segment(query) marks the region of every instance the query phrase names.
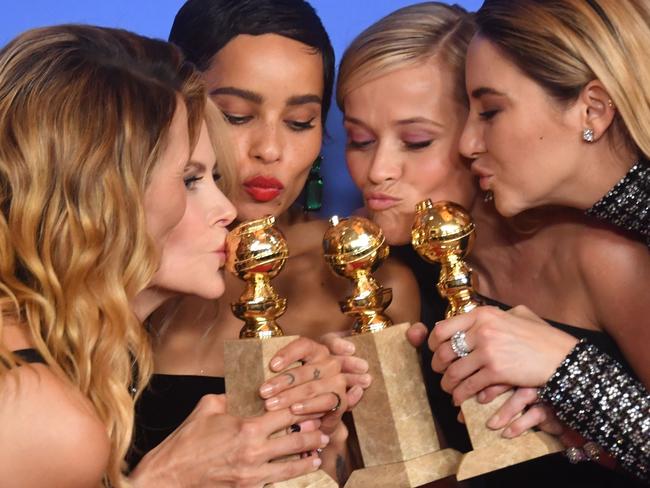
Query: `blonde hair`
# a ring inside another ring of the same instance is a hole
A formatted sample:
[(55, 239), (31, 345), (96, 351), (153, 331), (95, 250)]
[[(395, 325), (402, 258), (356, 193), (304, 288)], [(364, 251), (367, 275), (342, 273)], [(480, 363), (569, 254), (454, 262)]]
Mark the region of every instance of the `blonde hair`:
[[(171, 45), (118, 30), (81, 26), (58, 26), (27, 31), (0, 50), (0, 303), (2, 314), (24, 324), (32, 342), (47, 363), (61, 369), (67, 377), (92, 403), (110, 436), (111, 452), (105, 482), (116, 487), (124, 486), (123, 460), (132, 439), (134, 401), (130, 387), (142, 390), (152, 371), (150, 344), (146, 332), (129, 308), (133, 297), (146, 287), (157, 267), (158, 255), (146, 229), (142, 199), (152, 171), (164, 150), (179, 95), (187, 106), (190, 135), (195, 141), (206, 97), (197, 74)], [(0, 374), (19, 361), (9, 350), (0, 347)]]
[(617, 109), (613, 125), (614, 133), (632, 148), (650, 158), (650, 65), (647, 61), (647, 47), (650, 42), (650, 4), (644, 0), (487, 0), (476, 15), (480, 35), (494, 44), (525, 74), (543, 87), (548, 94), (561, 104), (574, 102), (586, 84), (597, 79), (603, 84)]
[(453, 72), (455, 79), (455, 92), (457, 101), (465, 107), (468, 103), (465, 88), (465, 58), (467, 47), (475, 31), (472, 15), (457, 5), (448, 5), (436, 2), (425, 2), (400, 9), (384, 17), (357, 36), (346, 50), (340, 63), (336, 94), (337, 103), (340, 109), (344, 112), (344, 98), (355, 88), (398, 69), (419, 64), (435, 57), (447, 65)]

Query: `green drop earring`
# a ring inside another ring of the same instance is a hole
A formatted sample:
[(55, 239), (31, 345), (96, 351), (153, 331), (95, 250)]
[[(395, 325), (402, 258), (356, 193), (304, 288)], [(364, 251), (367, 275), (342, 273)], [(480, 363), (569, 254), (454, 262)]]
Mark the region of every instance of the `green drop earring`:
[(322, 156), (318, 156), (312, 165), (304, 187), (304, 193), (303, 210), (306, 212), (311, 212), (318, 211), (322, 208), (323, 185), (323, 180), (320, 171), (320, 167), (322, 160)]

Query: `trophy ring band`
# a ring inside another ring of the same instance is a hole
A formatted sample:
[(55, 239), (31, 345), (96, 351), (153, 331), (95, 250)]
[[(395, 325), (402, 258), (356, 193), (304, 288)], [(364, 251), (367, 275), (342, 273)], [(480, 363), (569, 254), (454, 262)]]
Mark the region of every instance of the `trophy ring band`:
[(461, 358), (466, 356), (472, 351), (466, 341), (466, 335), (465, 331), (457, 331), (452, 335), (451, 340), (451, 348), (458, 358)]
[(340, 395), (335, 392), (330, 392), (336, 397), (337, 401), (336, 405), (329, 411), (331, 412), (336, 412), (340, 408), (342, 401)]

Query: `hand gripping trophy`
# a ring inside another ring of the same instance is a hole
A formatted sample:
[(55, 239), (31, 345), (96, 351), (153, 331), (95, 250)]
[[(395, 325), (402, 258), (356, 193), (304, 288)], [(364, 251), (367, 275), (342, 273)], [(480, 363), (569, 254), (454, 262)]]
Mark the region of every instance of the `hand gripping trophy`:
[(323, 244), (325, 259), (335, 273), (352, 281), (354, 288), (353, 294), (340, 302), (341, 311), (353, 318), (353, 334), (350, 339), (356, 346), (357, 355), (368, 361), (374, 381), (352, 413), (365, 468), (352, 472), (345, 488), (368, 487), (414, 487), (449, 476), (455, 473), (461, 454), (452, 449), (440, 449), (432, 414), (428, 402), (417, 352), (408, 342), (405, 336), (409, 323), (393, 325), (391, 319), (384, 312), (392, 300), (392, 291), (379, 286), (372, 274), (388, 256), (389, 248), (379, 227), (368, 219), (357, 217), (339, 219), (336, 215), (330, 219), (330, 227), (324, 235)]
[[(257, 416), (265, 411), (264, 403), (258, 392), (261, 384), (275, 374), (268, 367), (269, 362), (277, 351), (294, 340), (297, 336), (285, 336), (276, 319), (286, 311), (286, 299), (278, 296), (269, 281), (282, 270), (289, 255), (287, 243), (281, 231), (274, 226), (275, 217), (269, 216), (264, 218), (242, 223), (230, 232), (227, 241), (228, 256), (225, 268), (245, 282), (245, 288), (238, 301), (231, 305), (233, 313), (244, 322), (239, 340), (226, 341), (224, 359), (228, 412), (240, 416)], [(320, 469), (318, 471), (289, 480), (268, 485), (277, 488), (334, 488), (339, 485)]]
[[(439, 263), (441, 267), (437, 288), (441, 296), (449, 301), (446, 317), (468, 312), (482, 304), (474, 290), (471, 269), (463, 260), (471, 250), (474, 240), (474, 225), (468, 212), (460, 206), (451, 202), (435, 202), (426, 200), (416, 205), (416, 215), (412, 231), (412, 246), (426, 261)], [(513, 393), (509, 392), (501, 395), (488, 404), (480, 404), (473, 398), (466, 400), (461, 407), (472, 445), (474, 450), (464, 455), (458, 469), (457, 480), (466, 479), (562, 450), (562, 444), (552, 436), (541, 432), (531, 432), (514, 439), (504, 439), (499, 431), (490, 430), (485, 423)], [(452, 339), (452, 348), (460, 358), (469, 352), (463, 333), (456, 333)]]

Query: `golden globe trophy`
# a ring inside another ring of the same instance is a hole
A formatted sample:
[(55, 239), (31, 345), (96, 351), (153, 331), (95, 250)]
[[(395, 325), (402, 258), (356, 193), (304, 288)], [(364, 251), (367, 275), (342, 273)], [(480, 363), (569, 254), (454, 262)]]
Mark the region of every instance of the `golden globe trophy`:
[(365, 468), (352, 472), (345, 488), (415, 487), (455, 474), (461, 453), (452, 449), (441, 450), (426, 393), (417, 351), (405, 338), (409, 323), (394, 325), (385, 312), (392, 299), (392, 291), (379, 286), (372, 274), (388, 256), (389, 248), (379, 227), (371, 221), (362, 217), (339, 218), (335, 216), (330, 219), (330, 227), (324, 235), (323, 244), (325, 259), (335, 273), (350, 280), (354, 286), (353, 294), (340, 302), (341, 311), (353, 318), (353, 335), (349, 338), (356, 346), (356, 355), (368, 361), (373, 381), (360, 402), (351, 412)]
[[(287, 243), (281, 231), (274, 226), (275, 217), (269, 216), (264, 218), (242, 223), (230, 232), (227, 241), (227, 256), (226, 269), (244, 281), (246, 286), (238, 301), (230, 305), (233, 313), (244, 322), (239, 340), (225, 341), (224, 365), (228, 413), (239, 416), (258, 416), (265, 412), (264, 402), (259, 395), (259, 387), (268, 379), (278, 373), (270, 371), (269, 362), (277, 351), (294, 340), (297, 336), (285, 336), (276, 319), (286, 311), (286, 299), (278, 296), (270, 282), (282, 269), (289, 255)], [(288, 481), (274, 483), (268, 486), (279, 488), (333, 488), (339, 485), (324, 472), (320, 470)]]
[[(437, 287), (441, 296), (449, 301), (446, 318), (471, 311), (482, 303), (475, 293), (471, 268), (463, 261), (471, 250), (475, 238), (474, 225), (468, 212), (462, 207), (452, 202), (439, 202), (433, 203), (429, 199), (416, 204), (416, 215), (412, 231), (412, 244), (416, 251), (427, 261), (441, 264), (441, 269)], [(464, 454), (457, 473), (457, 480), (463, 480), (546, 455), (561, 451), (564, 447), (556, 438), (546, 433), (530, 431), (519, 437), (512, 439), (506, 439), (501, 436), (501, 430), (491, 430), (485, 424), (513, 393), (507, 391), (488, 404), (480, 404), (472, 397), (461, 404), (461, 409), (474, 451)]]

